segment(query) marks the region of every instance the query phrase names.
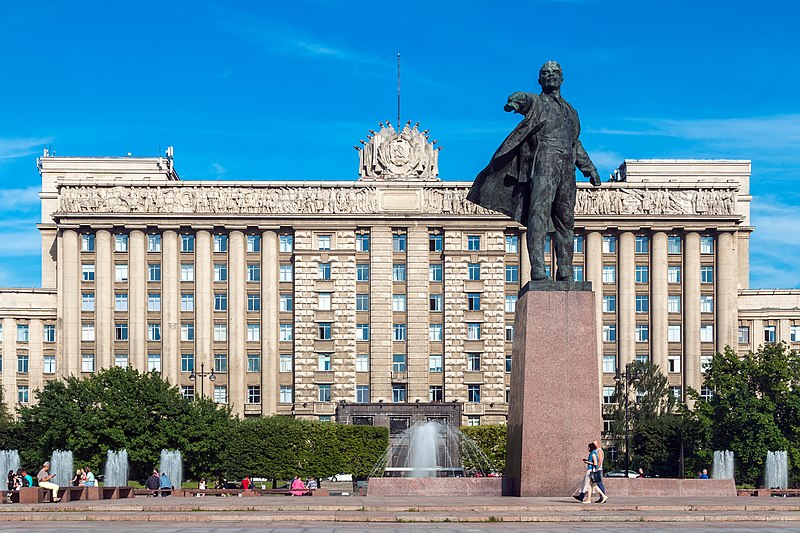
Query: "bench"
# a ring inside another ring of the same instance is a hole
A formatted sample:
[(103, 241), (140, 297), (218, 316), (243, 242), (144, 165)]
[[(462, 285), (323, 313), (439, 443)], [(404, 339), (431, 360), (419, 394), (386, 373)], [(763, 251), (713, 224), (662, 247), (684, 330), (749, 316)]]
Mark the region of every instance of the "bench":
[(126, 489), (126, 495), (120, 495), (119, 498), (131, 498), (135, 496), (148, 496), (153, 497), (164, 496), (168, 496), (172, 495), (173, 489), (142, 489), (130, 487), (118, 487), (121, 489)]
[(88, 499), (86, 488), (88, 487), (78, 486), (67, 486), (65, 487), (60, 487), (58, 493), (59, 498), (64, 502), (77, 501), (85, 499)]
[(292, 491), (302, 490), (302, 496), (328, 496), (330, 492), (326, 489), (304, 489), (257, 489), (253, 491), (262, 496), (271, 495), (292, 495)]
[(184, 491), (187, 495), (194, 496), (212, 495), (217, 496), (257, 496), (256, 492), (252, 490), (236, 489), (185, 489)]
[(16, 491), (12, 497), (14, 501), (22, 504), (43, 503), (52, 503), (52, 491), (50, 490), (39, 487), (23, 487), (18, 491)]

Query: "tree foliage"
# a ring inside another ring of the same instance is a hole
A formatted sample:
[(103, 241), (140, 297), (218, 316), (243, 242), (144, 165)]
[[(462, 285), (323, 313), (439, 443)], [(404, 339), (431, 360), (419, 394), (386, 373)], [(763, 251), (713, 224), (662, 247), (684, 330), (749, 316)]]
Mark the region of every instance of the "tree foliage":
[(476, 444), (483, 453), (489, 460), (498, 472), (504, 472), (505, 468), (507, 435), (507, 426), (503, 425), (485, 425), (483, 426), (461, 427), (461, 431)]

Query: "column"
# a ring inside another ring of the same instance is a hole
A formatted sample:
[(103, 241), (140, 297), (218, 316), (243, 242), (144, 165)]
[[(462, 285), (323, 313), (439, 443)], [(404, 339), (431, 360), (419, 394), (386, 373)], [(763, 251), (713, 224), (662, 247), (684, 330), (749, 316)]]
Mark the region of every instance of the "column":
[(41, 319), (31, 319), (29, 323), (30, 324), (28, 348), (29, 348), (29, 367), (28, 380), (30, 395), (30, 400), (33, 401), (33, 390), (42, 389), (43, 385), (43, 325)]
[(618, 308), (618, 324), (619, 366), (623, 370), (626, 364), (635, 361), (635, 235), (630, 232), (622, 232), (619, 239), (618, 272), (617, 280), (619, 297)]
[[(0, 383), (2, 383), (2, 400), (9, 408), (17, 404), (17, 398), (15, 386), (16, 382), (16, 372), (7, 371), (0, 373)], [(5, 354), (12, 354), (16, 352), (14, 344), (16, 336), (12, 337), (10, 333), (4, 333), (0, 342), (0, 353)], [(0, 326), (3, 332), (11, 332), (15, 326), (12, 318), (5, 318), (0, 317)], [(9, 368), (11, 363), (10, 359), (7, 359), (5, 365)]]
[(598, 363), (599, 384), (601, 382), (600, 393), (602, 398), (602, 362), (603, 352), (602, 329), (602, 301), (603, 295), (602, 272), (602, 234), (598, 232), (589, 232), (586, 238), (585, 261), (586, 280), (592, 283), (592, 288), (594, 293), (595, 311), (596, 339)]
[(381, 400), (391, 402), (392, 396), (392, 284), (392, 235), (391, 228), (387, 226), (374, 226), (371, 232), (372, 248), (370, 256), (370, 374), (370, 390), (372, 403)]
[[(130, 231), (129, 244), (129, 283), (128, 302), (129, 310), (128, 314), (129, 320), (129, 360), (132, 367), (140, 371), (146, 371), (147, 367), (146, 342), (147, 336), (146, 313), (147, 292), (146, 283), (147, 276), (146, 267), (147, 256), (144, 232), (138, 229)], [(162, 263), (162, 280), (164, 275)]]
[(668, 273), (667, 235), (663, 232), (654, 232), (652, 240), (651, 283), (650, 310), (652, 321), (650, 336), (653, 363), (659, 366), (662, 372), (666, 375), (668, 371), (667, 359), (668, 355)]
[(59, 356), (57, 363), (60, 377), (78, 374), (80, 370), (80, 311), (81, 307), (80, 286), (81, 266), (79, 258), (80, 241), (78, 233), (71, 229), (62, 230), (60, 250), (61, 252), (59, 293), (62, 300), (62, 305), (59, 313), (62, 319), (61, 331), (57, 331), (60, 341), (58, 345)]
[(179, 238), (175, 230), (165, 230), (162, 236), (162, 295), (161, 328), (162, 332), (161, 353), (162, 374), (172, 385), (179, 385), (180, 355), (179, 339), (180, 325), (180, 312), (179, 257)]
[(527, 243), (527, 235), (526, 231), (521, 231), (519, 237), (520, 263), (520, 288), (524, 287), (527, 283), (531, 281), (531, 267)]
[(428, 363), (429, 315), (428, 284), (429, 252), (427, 228), (422, 225), (408, 228), (407, 267), (407, 307), (406, 311), (407, 321), (407, 343), (408, 401), (412, 402), (418, 398), (423, 402), (428, 401)]
[(715, 305), (716, 315), (716, 351), (723, 352), (727, 345), (738, 350), (738, 325), (737, 300), (738, 296), (737, 283), (737, 261), (735, 235), (731, 232), (721, 232), (717, 238), (716, 285)]
[(53, 224), (40, 224), (40, 230), (42, 243), (42, 256), (41, 260), (42, 272), (42, 288), (57, 288), (57, 264), (58, 256), (56, 252), (57, 246), (57, 227)]
[(683, 359), (684, 375), (684, 392), (687, 386), (700, 390), (701, 381), (700, 368), (700, 356), (701, 352), (699, 335), (701, 323), (700, 316), (700, 235), (694, 231), (686, 234), (685, 243), (683, 277), (683, 310), (684, 322), (683, 326), (684, 332), (684, 355)]
[(262, 232), (261, 262), (262, 272), (261, 292), (262, 300), (262, 337), (261, 348), (262, 370), (261, 374), (262, 392), (262, 414), (266, 416), (276, 414), (279, 396), (278, 374), (279, 370), (279, 352), (278, 348), (279, 328), (279, 322), (278, 318), (280, 301), (279, 290), (279, 245), (277, 233), (273, 230)]
[[(199, 371), (201, 362), (205, 364), (206, 369), (213, 369), (213, 363), (211, 351), (212, 343), (213, 315), (213, 287), (212, 238), (210, 232), (204, 229), (197, 230), (195, 248), (195, 369)], [(196, 394), (201, 390), (199, 379), (206, 379), (197, 377)], [(205, 393), (207, 388), (203, 387)]]
[(96, 371), (114, 365), (113, 355), (114, 323), (114, 284), (115, 268), (113, 258), (111, 233), (107, 230), (101, 229), (96, 232), (95, 275), (95, 343)]
[[(246, 396), (245, 378), (246, 362), (246, 282), (245, 237), (242, 231), (234, 230), (229, 233), (228, 264), (228, 314), (229, 326), (228, 345), (229, 349), (228, 358), (228, 393), (229, 405), (235, 414), (243, 415)], [(267, 309), (266, 302), (262, 302), (262, 313)]]

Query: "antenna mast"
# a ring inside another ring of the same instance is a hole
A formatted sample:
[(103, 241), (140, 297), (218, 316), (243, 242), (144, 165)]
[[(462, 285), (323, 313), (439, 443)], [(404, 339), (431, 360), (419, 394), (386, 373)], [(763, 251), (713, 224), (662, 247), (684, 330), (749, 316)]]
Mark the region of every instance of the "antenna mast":
[(400, 75), (400, 54), (398, 51), (397, 56), (397, 130), (400, 131), (400, 98), (401, 94)]

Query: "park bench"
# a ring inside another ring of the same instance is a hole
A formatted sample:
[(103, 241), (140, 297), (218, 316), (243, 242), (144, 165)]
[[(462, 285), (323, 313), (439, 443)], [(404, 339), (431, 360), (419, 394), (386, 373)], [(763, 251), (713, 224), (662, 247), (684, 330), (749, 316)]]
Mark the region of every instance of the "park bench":
[(173, 489), (143, 489), (137, 488), (135, 489), (131, 487), (124, 487), (129, 490), (130, 495), (120, 496), (126, 498), (131, 498), (135, 496), (148, 496), (155, 497), (163, 495), (168, 496), (172, 495)]
[(210, 495), (219, 496), (243, 496), (247, 497), (256, 496), (257, 494), (254, 490), (234, 489), (185, 489), (184, 491), (187, 495), (194, 496)]
[(88, 499), (86, 488), (88, 487), (78, 486), (66, 486), (64, 487), (60, 487), (58, 493), (60, 499), (65, 502), (76, 501), (86, 499)]
[(50, 490), (39, 487), (22, 487), (19, 491), (15, 491), (14, 495), (12, 495), (13, 501), (16, 503), (26, 504), (37, 503), (48, 503), (52, 502), (52, 491)]

